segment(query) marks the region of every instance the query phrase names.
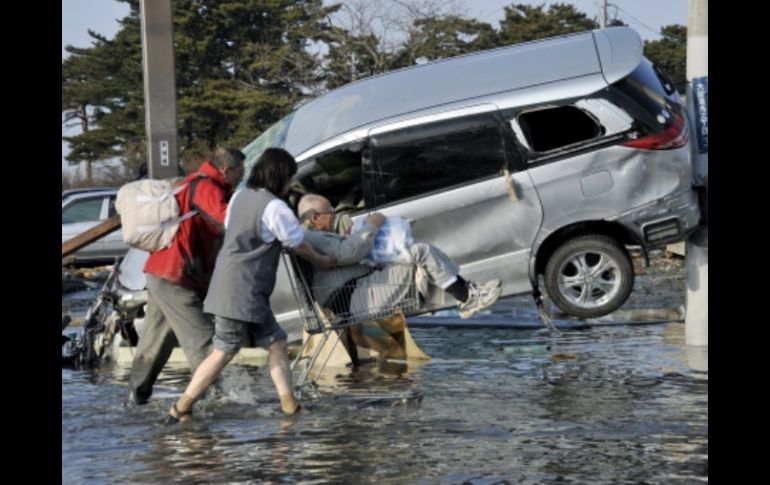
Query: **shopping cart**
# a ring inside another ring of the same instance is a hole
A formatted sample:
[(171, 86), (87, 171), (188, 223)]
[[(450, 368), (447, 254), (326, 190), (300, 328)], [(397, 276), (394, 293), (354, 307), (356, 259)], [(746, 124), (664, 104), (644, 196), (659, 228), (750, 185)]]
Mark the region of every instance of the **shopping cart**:
[[(302, 366), (301, 371), (295, 381), (295, 388), (300, 394), (309, 387), (315, 387), (315, 381), (319, 378), (331, 355), (333, 350), (343, 337), (350, 339), (349, 326), (389, 317), (401, 313), (405, 314), (418, 309), (420, 304), (419, 297), (414, 280), (416, 265), (411, 263), (392, 263), (379, 268), (371, 268), (361, 265), (345, 266), (322, 272), (314, 269), (310, 264), (288, 252), (283, 252), (283, 258), (304, 325), (304, 329), (310, 336), (319, 335), (319, 339), (305, 338), (301, 350), (290, 366), (293, 373), (298, 366)], [(334, 341), (323, 362), (316, 367), (319, 356), (327, 341), (333, 335)], [(311, 378), (310, 374), (313, 368), (315, 377)], [(348, 344), (353, 347), (351, 339)]]

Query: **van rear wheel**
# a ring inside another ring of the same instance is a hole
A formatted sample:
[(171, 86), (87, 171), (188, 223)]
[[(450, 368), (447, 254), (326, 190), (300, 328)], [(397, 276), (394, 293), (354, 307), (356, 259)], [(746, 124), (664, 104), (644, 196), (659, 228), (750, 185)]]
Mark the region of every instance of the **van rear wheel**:
[(546, 266), (544, 278), (547, 294), (560, 309), (571, 315), (583, 318), (596, 318), (610, 313), (619, 308), (627, 299), (633, 287), (634, 274), (631, 259), (627, 251), (613, 239), (603, 235), (589, 235), (574, 238), (566, 241), (551, 256)]

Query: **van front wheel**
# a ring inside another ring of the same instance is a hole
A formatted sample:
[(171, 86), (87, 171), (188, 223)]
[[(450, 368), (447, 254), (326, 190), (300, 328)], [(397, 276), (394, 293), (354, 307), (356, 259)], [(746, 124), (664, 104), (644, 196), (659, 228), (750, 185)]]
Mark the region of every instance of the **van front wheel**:
[(602, 235), (588, 235), (571, 239), (562, 244), (551, 256), (546, 266), (544, 278), (547, 294), (558, 307), (566, 313), (583, 318), (595, 318), (611, 313), (624, 303), (632, 290), (634, 274), (631, 259), (627, 251), (613, 239)]

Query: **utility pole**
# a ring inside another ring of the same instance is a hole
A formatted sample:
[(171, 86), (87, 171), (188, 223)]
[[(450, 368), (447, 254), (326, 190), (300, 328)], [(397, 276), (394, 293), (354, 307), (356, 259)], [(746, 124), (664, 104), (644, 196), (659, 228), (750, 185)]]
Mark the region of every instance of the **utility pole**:
[(154, 179), (176, 177), (178, 173), (176, 111), (176, 99), (173, 42), (173, 31), (170, 0), (140, 0), (140, 9), (143, 61), (145, 106), (149, 177)]
[(685, 257), (687, 288), (685, 327), (685, 342), (687, 346), (700, 348), (705, 351), (707, 368), (708, 322), (708, 0), (688, 0), (687, 79), (687, 103), (692, 129), (694, 182), (699, 191), (699, 196), (701, 211), (701, 220), (698, 228), (686, 242)]
[[(140, 0), (141, 33), (142, 37), (146, 127), (148, 146), (148, 176), (155, 179), (176, 177), (178, 173), (175, 77), (173, 49), (173, 31), (170, 0)], [(121, 227), (120, 217), (116, 215), (111, 218), (68, 241), (62, 244), (62, 264), (68, 264), (66, 256)]]
[(599, 17), (600, 23), (600, 28), (602, 29), (606, 28), (607, 20), (607, 0), (600, 0), (599, 4), (600, 8), (600, 13)]

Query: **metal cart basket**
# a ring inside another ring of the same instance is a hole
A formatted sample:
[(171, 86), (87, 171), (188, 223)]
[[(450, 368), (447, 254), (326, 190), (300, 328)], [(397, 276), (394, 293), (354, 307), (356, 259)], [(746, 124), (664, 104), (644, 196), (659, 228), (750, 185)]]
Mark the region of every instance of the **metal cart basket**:
[(415, 263), (390, 263), (381, 268), (372, 268), (361, 265), (349, 265), (326, 271), (315, 270), (310, 264), (288, 252), (283, 252), (283, 258), (304, 325), (304, 330), (311, 335), (320, 335), (320, 340), (311, 349), (307, 349), (310, 339), (306, 339), (299, 353), (292, 363), (292, 372), (299, 365), (304, 366), (295, 382), (295, 388), (301, 393), (308, 386), (312, 386), (324, 368), (331, 353), (327, 353), (327, 359), (316, 368), (315, 379), (309, 379), (309, 373), (314, 367), (327, 340), (334, 334), (333, 349), (339, 342), (344, 330), (352, 325), (392, 316), (400, 312), (405, 314), (418, 309), (420, 304), (415, 282)]

